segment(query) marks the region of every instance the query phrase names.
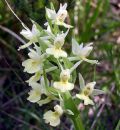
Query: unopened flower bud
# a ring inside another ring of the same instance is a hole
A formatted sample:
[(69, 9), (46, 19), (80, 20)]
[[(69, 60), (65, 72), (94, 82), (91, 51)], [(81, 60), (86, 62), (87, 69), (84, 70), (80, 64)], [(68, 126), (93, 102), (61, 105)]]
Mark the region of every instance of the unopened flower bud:
[(88, 112), (88, 116), (91, 117), (93, 117), (94, 113), (94, 111), (91, 107)]
[(97, 103), (100, 101), (100, 97), (99, 96), (95, 96), (94, 98), (94, 102)]
[(81, 112), (82, 111), (85, 109), (85, 105), (82, 103), (81, 102), (78, 106), (78, 108)]

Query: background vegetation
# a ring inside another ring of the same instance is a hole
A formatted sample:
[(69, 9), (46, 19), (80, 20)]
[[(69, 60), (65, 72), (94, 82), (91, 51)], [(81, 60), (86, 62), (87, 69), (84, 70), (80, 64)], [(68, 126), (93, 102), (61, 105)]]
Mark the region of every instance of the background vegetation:
[[(120, 118), (120, 48), (120, 5), (119, 0), (13, 0), (9, 2), (12, 8), (24, 23), (31, 27), (30, 18), (39, 23), (43, 28), (45, 21), (45, 6), (50, 7), (50, 1), (55, 5), (56, 11), (59, 7), (59, 4), (67, 2), (68, 4), (68, 8), (69, 16), (67, 20), (68, 24), (70, 22), (75, 28), (69, 34), (67, 38), (66, 50), (70, 53), (71, 41), (72, 34), (76, 37), (80, 44), (82, 42), (86, 43), (93, 41), (94, 43), (94, 51), (92, 55), (91, 53), (91, 58), (99, 60), (101, 64), (97, 66), (90, 67), (89, 64), (82, 64), (78, 70), (81, 72), (87, 81), (92, 80), (97, 80), (97, 87), (106, 91), (108, 93), (104, 96), (100, 97), (99, 102), (96, 106), (92, 107), (88, 106), (83, 110), (81, 110), (82, 118), (87, 130), (116, 130), (120, 130), (118, 127), (116, 127)], [(72, 126), (69, 120), (64, 117), (63, 116), (61, 125), (57, 128), (53, 128), (45, 124), (42, 118), (43, 112), (46, 108), (52, 108), (52, 104), (41, 107), (26, 100), (27, 96), (27, 93), (30, 89), (25, 82), (25, 81), (29, 76), (23, 72), (23, 67), (22, 69), (21, 62), (27, 57), (25, 49), (19, 52), (17, 50), (18, 48), (24, 40), (22, 38), (19, 33), (21, 31), (22, 27), (20, 23), (10, 11), (5, 2), (2, 0), (0, 3), (0, 130), (72, 130)], [(76, 92), (77, 90), (77, 82), (76, 84)], [(78, 1), (80, 2), (78, 5)]]

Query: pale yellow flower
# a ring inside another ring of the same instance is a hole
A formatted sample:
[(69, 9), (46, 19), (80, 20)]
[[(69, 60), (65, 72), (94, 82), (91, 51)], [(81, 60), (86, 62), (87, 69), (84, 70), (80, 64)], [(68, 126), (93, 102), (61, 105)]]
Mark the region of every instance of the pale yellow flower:
[(41, 95), (43, 92), (42, 91), (44, 90), (41, 90), (42, 86), (38, 83), (34, 82), (36, 83), (31, 83), (31, 86), (32, 88), (28, 94), (29, 94), (29, 97), (26, 99), (29, 100), (29, 101), (34, 103), (40, 100), (41, 99)]
[(28, 28), (24, 26), (24, 29), (19, 33), (22, 35), (28, 40), (30, 41), (26, 44), (21, 46), (20, 46), (18, 50), (23, 49), (30, 46), (33, 42), (34, 43), (38, 42), (38, 38), (40, 37), (40, 31), (38, 30), (36, 25), (34, 24), (33, 23), (32, 30), (31, 30)]
[[(65, 3), (62, 7), (62, 4), (60, 4), (60, 7), (57, 13), (56, 12), (55, 10), (50, 9), (46, 8), (46, 13), (48, 18), (51, 19), (53, 24), (55, 24), (66, 27), (67, 28), (72, 28), (72, 26), (67, 24), (64, 22), (68, 15), (68, 13), (66, 9), (67, 7), (67, 3)], [(48, 25), (48, 23), (45, 23), (45, 25)]]
[(43, 67), (43, 62), (45, 58), (45, 54), (43, 54), (41, 55), (40, 47), (37, 47), (36, 45), (36, 50), (30, 49), (30, 52), (28, 54), (30, 58), (31, 59), (28, 59), (22, 62), (22, 66), (26, 67), (24, 68), (24, 72), (31, 73), (31, 74), (34, 73), (42, 71)]
[[(41, 83), (35, 82), (38, 81), (38, 77), (33, 77), (33, 79), (30, 79), (27, 81), (32, 88), (28, 94), (29, 94), (29, 97), (27, 99), (31, 102), (39, 104), (39, 106), (41, 106), (50, 102), (56, 98), (48, 92), (50, 91), (47, 91), (45, 83), (43, 76), (41, 76), (40, 80), (39, 78), (40, 82)], [(43, 100), (41, 97), (43, 93), (46, 97), (47, 98), (43, 98)], [(47, 81), (47, 85), (49, 85), (48, 79)], [(37, 74), (36, 76), (38, 76)]]
[(84, 47), (83, 48), (83, 43), (79, 45), (79, 43), (74, 39), (72, 39), (72, 53), (76, 56), (74, 57), (69, 58), (70, 60), (74, 59), (72, 60), (82, 60), (88, 62), (92, 64), (98, 64), (98, 61), (96, 60), (91, 60), (87, 59), (87, 58), (93, 49), (93, 48), (92, 44), (94, 43), (90, 43)]
[(93, 105), (94, 105), (94, 103), (90, 97), (91, 96), (102, 94), (104, 94), (104, 92), (102, 90), (94, 89), (94, 87), (96, 83), (97, 82), (91, 82), (85, 85), (84, 79), (83, 78), (81, 74), (79, 74), (79, 80), (80, 84), (81, 92), (80, 94), (76, 94), (76, 97), (84, 101), (84, 105), (90, 105), (88, 104)]
[(47, 48), (46, 51), (47, 54), (52, 55), (56, 58), (63, 57), (67, 57), (67, 53), (63, 50), (62, 51), (62, 47), (64, 44), (65, 38), (68, 33), (69, 30), (65, 33), (60, 34), (55, 37), (55, 35), (53, 39), (54, 39), (54, 44), (51, 45), (51, 47)]
[(44, 82), (44, 78), (42, 77), (41, 76), (40, 83), (34, 82), (30, 82), (29, 84), (32, 88), (28, 94), (29, 94), (29, 97), (27, 98), (29, 101), (34, 103), (39, 101), (41, 99), (41, 95), (44, 94), (46, 94), (47, 93)]
[(63, 113), (63, 109), (60, 107), (62, 106), (56, 105), (54, 108), (55, 111), (54, 112), (50, 110), (46, 112), (43, 116), (43, 118), (45, 121), (45, 123), (49, 123), (50, 125), (54, 127), (60, 124), (60, 118)]
[(63, 69), (60, 75), (60, 81), (56, 82), (53, 83), (53, 87), (61, 91), (61, 92), (65, 92), (73, 89), (74, 88), (74, 84), (73, 83), (69, 83), (69, 81), (68, 81), (70, 78), (70, 70), (68, 69), (64, 70)]

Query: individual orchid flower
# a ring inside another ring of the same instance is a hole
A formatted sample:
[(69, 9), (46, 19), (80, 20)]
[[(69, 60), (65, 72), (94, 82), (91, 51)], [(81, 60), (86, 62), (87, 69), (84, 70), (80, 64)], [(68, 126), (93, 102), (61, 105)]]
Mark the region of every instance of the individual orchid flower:
[(74, 39), (72, 39), (72, 52), (75, 56), (76, 57), (71, 57), (68, 59), (72, 61), (73, 60), (82, 60), (92, 64), (98, 64), (98, 61), (96, 60), (91, 60), (87, 59), (87, 58), (93, 49), (93, 48), (92, 44), (94, 43), (90, 43), (84, 47), (83, 48), (83, 43), (79, 45), (79, 43)]
[(60, 81), (55, 82), (53, 83), (53, 87), (57, 89), (62, 92), (64, 92), (72, 90), (74, 88), (74, 84), (69, 82), (70, 76), (73, 71), (80, 65), (81, 61), (78, 61), (74, 66), (69, 69), (63, 69), (62, 65), (60, 63), (58, 59), (58, 61), (59, 65), (62, 71), (61, 70), (60, 77)]
[[(48, 92), (46, 88), (45, 83), (43, 76), (40, 78), (40, 83), (36, 82), (31, 81), (33, 82), (29, 82), (29, 84), (32, 88), (28, 94), (29, 94), (29, 97), (27, 99), (31, 102), (39, 104), (39, 106), (41, 106), (50, 102), (56, 98)], [(41, 99), (41, 97), (43, 94), (47, 96), (45, 99)], [(49, 84), (48, 81), (47, 84)]]
[(50, 111), (52, 110), (47, 111), (43, 116), (43, 118), (45, 121), (45, 123), (49, 123), (50, 125), (54, 127), (59, 125), (60, 123), (60, 117), (62, 116), (63, 112), (63, 110), (61, 106), (57, 105), (54, 107), (54, 110), (56, 111)]
[(61, 91), (62, 92), (64, 92), (72, 90), (74, 88), (74, 84), (73, 83), (69, 83), (70, 75), (70, 70), (68, 69), (64, 70), (63, 69), (61, 73), (60, 74), (60, 81), (56, 82), (53, 83), (53, 87)]
[(30, 51), (28, 54), (28, 55), (30, 58), (22, 62), (22, 66), (26, 67), (24, 68), (24, 72), (31, 73), (29, 74), (35, 73), (39, 71), (39, 72), (42, 71), (43, 67), (43, 61), (45, 60), (46, 54), (44, 53), (45, 54), (41, 54), (41, 52), (40, 47), (36, 46), (35, 45), (35, 50), (33, 49), (29, 49)]
[[(50, 9), (46, 8), (46, 13), (48, 18), (52, 20), (52, 23), (58, 25), (63, 26), (67, 28), (72, 28), (72, 26), (67, 24), (64, 22), (67, 17), (68, 13), (66, 9), (67, 7), (67, 3), (65, 3), (62, 7), (62, 4), (60, 4), (60, 7), (57, 13), (56, 12), (55, 10)], [(45, 23), (45, 25), (48, 25), (48, 23)]]
[(94, 103), (90, 97), (90, 96), (101, 95), (99, 94), (104, 94), (104, 91), (98, 89), (94, 89), (96, 82), (91, 82), (85, 85), (84, 79), (83, 78), (81, 74), (79, 74), (79, 78), (81, 93), (80, 94), (76, 94), (76, 97), (84, 101), (84, 105), (90, 105), (88, 104), (93, 105), (94, 105)]
[(68, 33), (69, 30), (65, 33), (60, 34), (55, 37), (54, 38), (54, 43), (50, 46), (52, 47), (47, 48), (46, 51), (47, 54), (52, 55), (56, 58), (63, 57), (67, 57), (67, 53), (63, 50), (62, 51), (62, 47), (64, 44), (65, 38)]
[(34, 23), (32, 26), (32, 30), (31, 30), (25, 26), (24, 25), (24, 29), (19, 33), (22, 35), (28, 40), (30, 41), (26, 44), (21, 46), (20, 46), (18, 50), (23, 49), (30, 46), (33, 42), (34, 43), (38, 42), (38, 38), (40, 37), (40, 31), (38, 30), (36, 25)]
[(29, 94), (29, 98), (28, 96), (27, 100), (29, 100), (29, 101), (34, 103), (39, 101), (41, 99), (41, 95), (44, 94), (46, 94), (46, 88), (45, 90), (44, 80), (42, 76), (40, 81), (42, 82), (39, 83), (35, 82), (31, 82), (30, 85), (32, 88), (28, 94)]

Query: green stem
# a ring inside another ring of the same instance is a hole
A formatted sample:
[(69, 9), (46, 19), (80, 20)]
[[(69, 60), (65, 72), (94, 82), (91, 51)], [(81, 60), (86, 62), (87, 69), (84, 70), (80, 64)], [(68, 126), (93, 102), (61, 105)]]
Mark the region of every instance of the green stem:
[(77, 115), (79, 116), (75, 118), (71, 118), (74, 124), (74, 126), (75, 130), (85, 130), (82, 123), (80, 115)]
[(80, 116), (80, 113), (77, 108), (72, 98), (70, 93), (68, 92), (67, 92), (63, 94), (64, 103), (65, 109), (67, 109), (71, 110), (74, 114), (75, 115), (71, 115), (69, 116), (72, 121), (74, 125), (75, 130), (85, 130)]

